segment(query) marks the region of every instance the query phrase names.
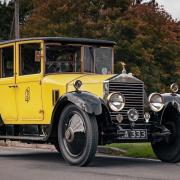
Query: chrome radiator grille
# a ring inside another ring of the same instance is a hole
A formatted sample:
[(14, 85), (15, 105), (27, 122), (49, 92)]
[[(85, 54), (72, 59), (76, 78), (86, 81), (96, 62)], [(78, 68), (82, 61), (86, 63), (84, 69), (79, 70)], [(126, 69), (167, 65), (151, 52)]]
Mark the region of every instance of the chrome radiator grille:
[(122, 123), (128, 123), (129, 121), (127, 115), (127, 111), (132, 108), (135, 108), (139, 113), (139, 117), (138, 122), (144, 122), (144, 107), (143, 109), (144, 103), (144, 84), (142, 83), (127, 83), (113, 82), (109, 82), (109, 93), (115, 92), (119, 92), (123, 94), (125, 98), (126, 102), (125, 107), (119, 112), (115, 112), (111, 111), (110, 114), (113, 121), (113, 122), (117, 122), (116, 119), (116, 115), (120, 113), (123, 115), (123, 119), (124, 119)]

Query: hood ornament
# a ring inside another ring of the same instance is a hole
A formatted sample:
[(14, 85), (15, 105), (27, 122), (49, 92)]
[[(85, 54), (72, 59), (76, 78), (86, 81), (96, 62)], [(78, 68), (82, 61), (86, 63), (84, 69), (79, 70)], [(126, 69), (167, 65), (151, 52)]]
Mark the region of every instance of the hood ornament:
[(122, 74), (126, 74), (126, 67), (125, 69), (126, 64), (124, 62), (120, 62), (120, 64), (121, 64), (123, 69), (122, 70)]

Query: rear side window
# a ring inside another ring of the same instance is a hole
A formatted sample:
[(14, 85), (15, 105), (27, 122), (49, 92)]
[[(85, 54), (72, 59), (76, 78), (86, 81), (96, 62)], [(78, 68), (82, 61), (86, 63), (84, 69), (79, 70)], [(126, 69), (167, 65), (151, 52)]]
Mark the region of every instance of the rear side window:
[(40, 54), (41, 50), (40, 45), (40, 43), (32, 43), (30, 44), (24, 44), (19, 46), (20, 50), (19, 52), (20, 62), (20, 75), (39, 74), (38, 73), (42, 72), (41, 71), (41, 56), (38, 60), (37, 58), (37, 54)]
[(4, 78), (9, 77), (13, 77), (14, 73), (13, 69), (14, 65), (14, 47), (12, 46), (8, 47), (2, 48), (0, 50), (1, 66), (1, 77)]

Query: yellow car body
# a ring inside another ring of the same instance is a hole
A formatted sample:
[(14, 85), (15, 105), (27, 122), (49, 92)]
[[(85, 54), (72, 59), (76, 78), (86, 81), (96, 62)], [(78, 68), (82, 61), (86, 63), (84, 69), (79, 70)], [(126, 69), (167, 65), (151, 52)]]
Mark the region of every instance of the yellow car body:
[[(3, 120), (4, 124), (51, 124), (51, 120), (52, 114), (54, 107), (52, 98), (52, 94), (53, 90), (58, 90), (61, 96), (68, 92), (75, 90), (73, 86), (74, 81), (78, 79), (84, 83), (80, 90), (88, 91), (102, 98), (103, 98), (103, 82), (114, 75), (98, 75), (89, 73), (85, 73), (56, 74), (52, 74), (48, 75), (44, 74), (44, 63), (45, 59), (44, 42), (43, 40), (30, 40), (22, 41), (24, 40), (11, 43), (3, 43), (0, 45), (0, 49), (6, 47), (13, 46), (14, 50), (14, 76), (9, 78), (0, 78), (0, 97), (1, 101), (0, 106), (0, 115)], [(20, 44), (30, 44), (33, 43), (40, 43), (42, 48), (41, 55), (41, 72), (38, 74), (33, 74), (21, 76), (19, 73), (19, 48), (18, 48)]]

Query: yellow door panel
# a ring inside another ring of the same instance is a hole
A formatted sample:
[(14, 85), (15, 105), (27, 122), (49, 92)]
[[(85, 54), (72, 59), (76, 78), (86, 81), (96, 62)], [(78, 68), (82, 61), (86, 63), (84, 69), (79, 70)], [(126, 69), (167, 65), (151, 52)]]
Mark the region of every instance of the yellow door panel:
[(44, 112), (43, 114), (42, 103), (42, 98), (41, 93), (42, 95), (41, 88), (41, 76), (39, 75), (29, 75), (27, 76), (21, 76), (17, 77), (17, 84), (18, 88), (16, 88), (16, 97), (18, 113), (18, 120), (21, 121), (26, 121), (43, 120)]
[[(17, 116), (16, 99), (15, 92), (16, 94), (15, 77), (15, 43), (11, 43), (9, 44), (1, 45), (0, 48), (0, 98), (1, 102), (0, 105), (0, 114), (4, 123), (7, 124), (12, 124), (17, 121)], [(7, 55), (7, 57), (5, 58), (3, 58), (3, 50), (5, 49)], [(6, 51), (8, 49), (8, 48), (12, 48), (12, 51)]]
[[(16, 82), (18, 88), (16, 88), (16, 97), (18, 116), (18, 124), (37, 124), (42, 123), (44, 118), (44, 114), (42, 102), (42, 91), (41, 80), (43, 76), (43, 45), (42, 41), (27, 41), (25, 42), (17, 42), (16, 45), (16, 59), (18, 59), (16, 66), (17, 71)], [(40, 44), (41, 52), (41, 59), (37, 62), (35, 60), (35, 50)], [(40, 63), (40, 71), (36, 69), (33, 70), (33, 65), (34, 63)], [(35, 47), (35, 49), (27, 49), (34, 47)], [(32, 62), (29, 65), (28, 62)], [(26, 74), (24, 71), (26, 68)], [(23, 57), (22, 59), (22, 55), (23, 53)]]
[(0, 97), (1, 101), (0, 106), (0, 113), (3, 120), (5, 124), (10, 123), (17, 120), (17, 112), (16, 107), (15, 90), (17, 90), (13, 87), (15, 82), (14, 78), (0, 78)]

